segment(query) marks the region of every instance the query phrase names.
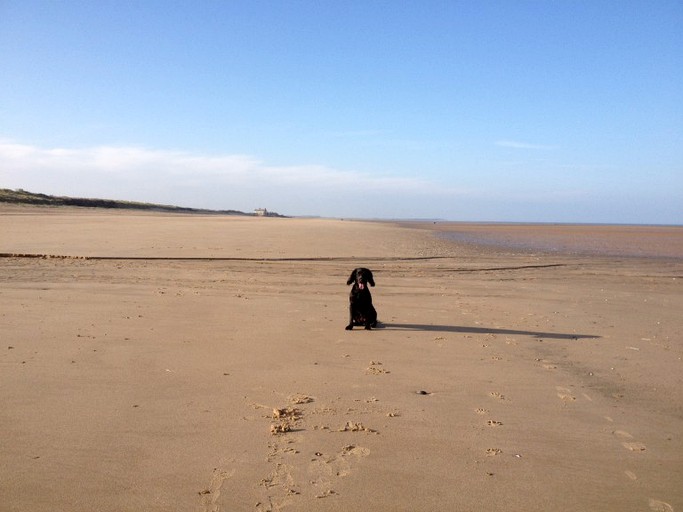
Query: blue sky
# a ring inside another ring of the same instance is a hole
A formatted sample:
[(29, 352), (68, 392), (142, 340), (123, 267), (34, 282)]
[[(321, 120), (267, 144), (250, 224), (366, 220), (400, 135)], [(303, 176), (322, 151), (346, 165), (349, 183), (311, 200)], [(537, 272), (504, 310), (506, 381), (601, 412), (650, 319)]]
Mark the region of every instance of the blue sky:
[(681, 1), (341, 1), (64, 1), (0, 0), (0, 186), (54, 194), (124, 199), (246, 211), (262, 207), (292, 215), (374, 218), (438, 218), (457, 220), (683, 224), (683, 10)]

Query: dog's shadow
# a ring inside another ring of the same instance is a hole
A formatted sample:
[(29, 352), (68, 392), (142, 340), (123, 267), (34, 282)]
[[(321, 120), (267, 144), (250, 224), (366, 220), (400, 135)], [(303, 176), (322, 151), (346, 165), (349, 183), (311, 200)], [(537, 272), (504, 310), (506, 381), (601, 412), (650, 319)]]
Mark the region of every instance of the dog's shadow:
[(597, 335), (570, 333), (572, 334), (561, 333), (530, 331), (505, 329), (482, 327), (456, 326), (444, 325), (420, 324), (394, 323), (383, 323), (378, 323), (377, 328), (391, 330), (441, 332), (480, 334), (491, 334), (508, 335), (529, 336), (540, 339), (576, 340), (581, 339), (597, 339), (602, 337)]

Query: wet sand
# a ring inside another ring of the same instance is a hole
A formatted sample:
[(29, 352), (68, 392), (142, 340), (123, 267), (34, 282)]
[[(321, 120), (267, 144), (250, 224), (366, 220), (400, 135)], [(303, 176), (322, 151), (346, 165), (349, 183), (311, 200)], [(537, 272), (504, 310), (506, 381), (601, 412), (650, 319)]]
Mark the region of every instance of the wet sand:
[[(321, 220), (194, 216), (86, 210), (1, 207), (0, 220), (0, 394), (3, 406), (0, 415), (0, 510), (65, 511), (467, 510), (660, 511), (683, 510), (683, 318), (683, 254), (654, 257), (590, 255), (457, 242), (437, 235), (430, 225)], [(377, 285), (372, 292), (383, 328), (347, 331), (347, 276), (356, 265), (372, 268)], [(602, 240), (600, 230), (582, 227)]]
[(507, 249), (517, 251), (624, 257), (664, 258), (683, 259), (683, 226), (672, 226), (557, 224), (458, 223), (454, 222), (420, 223), (413, 226), (432, 230), (448, 240), (502, 250)]

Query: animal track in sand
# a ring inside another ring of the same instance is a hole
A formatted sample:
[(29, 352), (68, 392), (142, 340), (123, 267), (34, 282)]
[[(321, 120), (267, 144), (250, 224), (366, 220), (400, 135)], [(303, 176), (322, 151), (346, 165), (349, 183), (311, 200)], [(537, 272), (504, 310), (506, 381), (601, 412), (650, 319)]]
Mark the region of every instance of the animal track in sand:
[(487, 423), (487, 425), (493, 427), (502, 426), (503, 424), (502, 422), (494, 420), (488, 420)]
[(273, 409), (272, 417), (275, 419), (281, 419), (286, 418), (291, 419), (296, 421), (302, 417), (302, 412), (300, 409), (289, 407), (283, 408), (277, 408)]
[(344, 427), (337, 430), (340, 432), (361, 432), (378, 433), (374, 430), (370, 429), (366, 427), (360, 422), (356, 422), (348, 421)]
[(316, 453), (309, 466), (309, 473), (313, 478), (310, 482), (316, 491), (315, 498), (324, 498), (337, 495), (336, 491), (333, 488), (334, 480), (338, 478), (342, 478), (351, 474), (352, 470), (352, 462), (369, 455), (371, 451), (367, 448), (351, 444), (343, 446), (341, 450), (337, 454), (330, 456), (326, 456), (321, 452)]
[(300, 409), (289, 407), (277, 408), (273, 409), (272, 418), (280, 421), (279, 422), (271, 425), (270, 429), (270, 433), (274, 435), (289, 432), (293, 430), (294, 424), (300, 420), (302, 416), (302, 413)]
[(495, 456), (499, 455), (503, 453), (501, 449), (497, 448), (488, 448), (486, 451), (487, 456)]
[(447, 339), (446, 338), (442, 336), (438, 336), (434, 338), (434, 341), (437, 346), (441, 348), (445, 345), (444, 344), (443, 342)]
[(480, 415), (484, 415), (488, 413), (489, 412), (487, 409), (483, 408), (477, 408), (475, 411), (476, 413)]
[(289, 402), (293, 404), (298, 405), (310, 403), (314, 401), (314, 398), (304, 394), (302, 394), (296, 393), (298, 394), (290, 395), (288, 398)]
[[(339, 494), (335, 484), (338, 480), (351, 474), (358, 461), (370, 454), (370, 449), (356, 444), (345, 444), (337, 451), (330, 454), (311, 445), (323, 431), (332, 436), (352, 436), (360, 434), (379, 434), (358, 421), (348, 421), (340, 428), (311, 424), (311, 418), (326, 416), (338, 419), (345, 409), (339, 405), (333, 406), (314, 407), (308, 404), (317, 401), (308, 395), (299, 393), (287, 397), (288, 405), (273, 408), (268, 406), (269, 413), (261, 416), (262, 421), (268, 419), (271, 425), (266, 460), (269, 464), (269, 472), (258, 484), (256, 512), (270, 512), (303, 505), (301, 499), (322, 498), (337, 498)], [(355, 413), (378, 413), (376, 405), (379, 401), (376, 397), (353, 400), (363, 404), (363, 410)], [(250, 404), (256, 409), (266, 409), (266, 405)], [(328, 440), (317, 447), (329, 446)], [(217, 510), (209, 509), (201, 512), (217, 512)], [(347, 411), (356, 411), (351, 407)], [(305, 454), (310, 453), (310, 460)]]
[(273, 435), (290, 432), (292, 431), (292, 426), (289, 422), (285, 420), (275, 424), (271, 424), (270, 433)]
[(507, 400), (507, 398), (502, 394), (498, 392), (490, 392), (489, 395), (493, 398), (501, 400)]
[(391, 372), (381, 367), (383, 366), (381, 362), (371, 361), (370, 366), (366, 369), (366, 373), (371, 374), (377, 375), (384, 374), (388, 374)]

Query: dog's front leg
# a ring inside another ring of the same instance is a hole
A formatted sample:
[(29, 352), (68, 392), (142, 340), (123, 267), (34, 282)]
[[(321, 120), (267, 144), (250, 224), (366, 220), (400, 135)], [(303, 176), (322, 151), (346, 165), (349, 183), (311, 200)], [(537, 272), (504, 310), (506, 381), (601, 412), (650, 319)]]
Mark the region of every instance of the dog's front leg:
[(347, 330), (352, 330), (353, 328), (353, 307), (351, 304), (349, 307), (349, 324), (344, 328)]

